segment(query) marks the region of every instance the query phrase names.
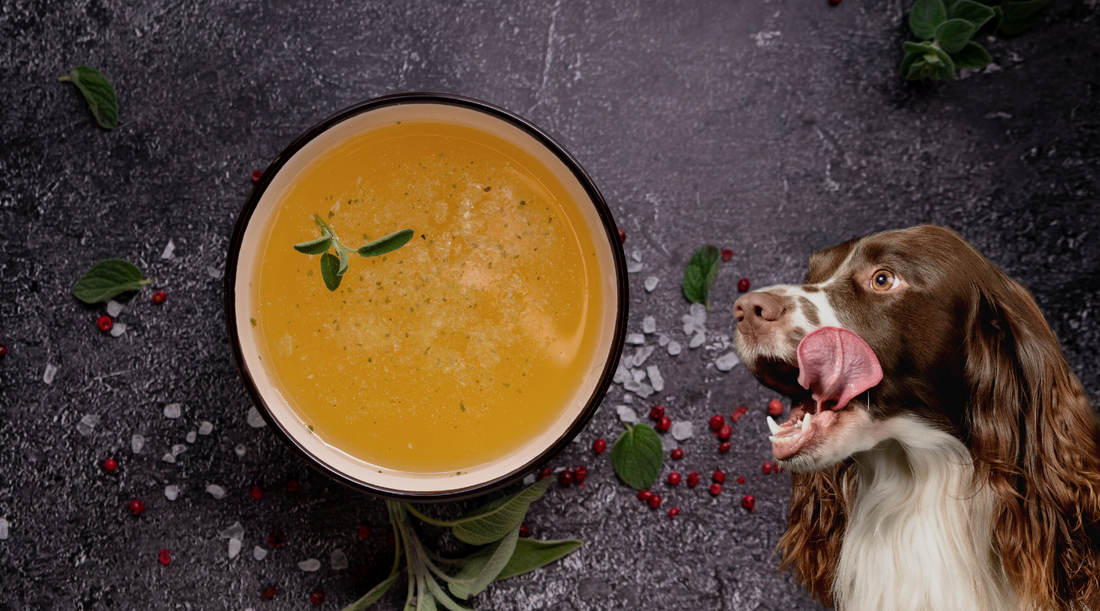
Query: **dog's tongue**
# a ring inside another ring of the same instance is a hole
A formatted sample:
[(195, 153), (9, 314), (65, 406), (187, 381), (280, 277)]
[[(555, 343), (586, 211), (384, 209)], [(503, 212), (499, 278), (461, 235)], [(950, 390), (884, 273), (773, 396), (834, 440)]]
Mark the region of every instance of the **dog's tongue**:
[(822, 327), (805, 336), (797, 347), (797, 358), (800, 371), (798, 381), (801, 386), (810, 390), (818, 408), (840, 410), (854, 397), (878, 384), (883, 377), (879, 361), (867, 343), (855, 333), (847, 329), (832, 327)]

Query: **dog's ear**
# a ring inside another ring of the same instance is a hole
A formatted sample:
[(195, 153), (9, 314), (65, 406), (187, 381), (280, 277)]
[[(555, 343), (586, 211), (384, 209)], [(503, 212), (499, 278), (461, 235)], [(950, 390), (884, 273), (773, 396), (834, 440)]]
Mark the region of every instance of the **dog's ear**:
[(1083, 388), (1066, 363), (1060, 345), (1028, 291), (996, 269), (975, 285), (966, 342), (966, 374), (970, 392), (967, 423), (979, 484), (989, 485), (995, 496), (992, 538), (1008, 577), (1018, 593), (1020, 609), (1100, 608), (1100, 469), (1100, 428)]

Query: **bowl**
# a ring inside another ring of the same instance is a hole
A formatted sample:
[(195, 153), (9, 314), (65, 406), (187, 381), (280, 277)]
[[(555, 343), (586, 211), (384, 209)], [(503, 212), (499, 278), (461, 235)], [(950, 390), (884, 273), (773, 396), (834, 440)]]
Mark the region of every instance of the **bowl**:
[[(275, 434), (312, 467), (341, 483), (391, 500), (440, 501), (478, 496), (515, 482), (553, 458), (585, 428), (606, 393), (623, 350), (628, 302), (625, 262), (616, 225), (597, 187), (575, 159), (543, 131), (513, 113), (481, 101), (449, 94), (409, 93), (371, 99), (330, 116), (294, 140), (263, 172), (239, 215), (230, 244), (225, 277), (226, 320), (236, 365), (254, 405)], [(323, 230), (337, 233), (351, 255), (340, 287), (329, 291), (323, 259), (340, 254), (337, 246), (327, 255), (292, 250), (291, 244), (324, 238)], [(355, 256), (359, 245), (400, 229), (411, 229), (400, 249), (370, 258)]]

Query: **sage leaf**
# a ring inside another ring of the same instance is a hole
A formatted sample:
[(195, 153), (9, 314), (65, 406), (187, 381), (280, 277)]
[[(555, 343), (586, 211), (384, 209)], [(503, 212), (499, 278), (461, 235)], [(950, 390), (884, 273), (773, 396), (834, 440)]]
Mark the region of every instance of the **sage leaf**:
[(1019, 35), (1034, 25), (1041, 18), (1043, 10), (1050, 4), (1052, 0), (1031, 0), (1022, 2), (1008, 1), (1003, 4), (1003, 20), (1000, 25), (1000, 32), (1010, 37)]
[(69, 75), (61, 77), (58, 80), (72, 82), (80, 90), (98, 124), (105, 129), (112, 129), (116, 127), (119, 121), (119, 110), (116, 93), (111, 83), (102, 73), (90, 67), (81, 65), (74, 68)]
[(338, 248), (337, 251), (338, 252), (339, 266), (337, 273), (339, 276), (343, 276), (348, 270), (349, 262), (347, 251), (342, 248)]
[(452, 531), (457, 538), (472, 545), (483, 545), (499, 540), (521, 524), (527, 512), (530, 503), (542, 496), (554, 478), (545, 478), (514, 495), (497, 500), (473, 511), (454, 523)]
[(710, 310), (710, 303), (709, 299), (710, 289), (716, 278), (721, 260), (719, 249), (712, 245), (705, 245), (695, 252), (686, 266), (682, 282), (682, 289), (686, 298), (693, 303), (703, 303), (708, 311)]
[(327, 252), (322, 255), (320, 262), (321, 271), (324, 282), (327, 288), (331, 291), (335, 291), (341, 283), (342, 277), (339, 273), (341, 263), (339, 257)]
[(332, 242), (332, 237), (325, 235), (315, 239), (293, 245), (294, 249), (308, 255), (322, 254), (330, 249)]
[(970, 41), (958, 53), (951, 54), (951, 58), (957, 68), (961, 69), (965, 68), (974, 69), (984, 67), (991, 63), (992, 59), (988, 52), (980, 44)]
[(942, 0), (917, 0), (910, 13), (909, 22), (911, 29), (916, 36), (925, 40), (933, 39), (935, 28), (946, 20), (946, 8)]
[(436, 602), (434, 598), (423, 584), (422, 577), (419, 585), (416, 608), (416, 611), (437, 611)]
[(660, 470), (663, 456), (663, 449), (660, 439), (654, 430), (646, 424), (628, 425), (625, 430), (618, 438), (611, 451), (611, 458), (615, 472), (623, 482), (638, 490), (646, 490), (652, 486)]
[(958, 0), (954, 5), (950, 7), (948, 14), (949, 19), (964, 19), (974, 24), (975, 28), (979, 29), (987, 22), (994, 17), (995, 13), (993, 9), (978, 2), (971, 0)]
[(72, 288), (72, 292), (75, 297), (85, 303), (89, 304), (106, 301), (124, 292), (139, 290), (143, 285), (151, 283), (151, 280), (144, 280), (141, 271), (133, 264), (121, 259), (107, 259), (96, 264), (76, 281)]
[(494, 581), (509, 562), (515, 550), (519, 536), (519, 525), (507, 533), (503, 538), (475, 554), (476, 560), (472, 558), (455, 577), (454, 581), (449, 582), (448, 589), (456, 596), (464, 600), (480, 593), (493, 581)]
[(574, 539), (562, 540), (541, 540), (519, 539), (512, 555), (507, 564), (496, 577), (497, 580), (502, 580), (538, 569), (574, 551), (583, 545), (583, 541)]
[(392, 233), (377, 240), (368, 243), (358, 248), (358, 253), (364, 257), (370, 257), (382, 255), (396, 250), (404, 245), (411, 240), (415, 233), (413, 229), (406, 229)]
[(451, 611), (473, 611), (473, 609), (456, 602), (436, 583), (434, 579), (428, 578), (426, 582), (429, 591), (436, 600), (438, 602)]
[(964, 19), (952, 19), (944, 22), (935, 28), (934, 33), (935, 38), (945, 52), (950, 53), (955, 53), (963, 48), (977, 28), (974, 24)]
[(346, 607), (341, 611), (362, 611), (382, 598), (389, 588), (396, 580), (400, 574), (399, 572), (393, 572), (390, 576), (369, 591), (357, 601)]

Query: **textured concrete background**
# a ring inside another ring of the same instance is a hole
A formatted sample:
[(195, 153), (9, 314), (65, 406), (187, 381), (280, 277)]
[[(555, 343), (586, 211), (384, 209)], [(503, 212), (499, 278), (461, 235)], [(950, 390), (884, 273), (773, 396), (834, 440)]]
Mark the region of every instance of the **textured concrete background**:
[[(309, 607), (309, 592), (321, 587), (332, 610), (357, 598), (386, 574), (391, 558), (382, 503), (314, 475), (269, 432), (246, 424), (249, 402), (231, 362), (221, 300), (226, 245), (255, 169), (262, 169), (298, 134), (330, 113), (373, 96), (411, 90), (450, 91), (507, 107), (547, 130), (578, 158), (599, 184), (643, 269), (631, 276), (631, 332), (653, 315), (659, 332), (686, 344), (680, 320), (688, 307), (677, 286), (688, 254), (706, 242), (735, 250), (717, 278), (706, 346), (672, 357), (660, 347), (649, 361), (664, 373), (666, 391), (634, 404), (641, 412), (657, 401), (697, 428), (677, 469), (707, 474), (716, 467), (747, 478), (713, 500), (704, 488), (658, 486), (667, 500), (659, 512), (641, 505), (589, 446), (596, 437), (614, 438), (624, 392), (616, 386), (587, 430), (551, 467), (589, 466), (587, 489), (553, 487), (527, 520), (535, 537), (581, 537), (588, 542), (578, 553), (537, 573), (495, 584), (475, 601), (479, 609), (819, 609), (782, 573), (772, 550), (784, 526), (790, 478), (760, 473), (769, 456), (762, 410), (771, 395), (739, 368), (720, 374), (712, 362), (726, 352), (738, 277), (759, 285), (800, 280), (811, 251), (871, 231), (928, 222), (952, 226), (1033, 291), (1094, 400), (1100, 393), (1100, 245), (1100, 69), (1097, 0), (1058, 0), (1033, 33), (987, 43), (997, 65), (952, 84), (909, 84), (898, 76), (907, 0), (685, 2), (626, 0), (515, 3), (504, 0), (388, 3), (318, 1), (308, 8), (267, 1), (211, 2), (84, 0), (65, 2), (3, 0), (0, 15), (0, 341), (10, 352), (0, 362), (0, 515), (10, 526), (0, 545), (0, 609), (288, 609)], [(94, 262), (111, 256), (134, 260), (169, 298), (153, 307), (148, 289), (124, 302), (126, 333), (116, 339), (94, 328), (105, 308), (84, 306), (68, 293), (73, 281)], [(75, 87), (56, 81), (78, 63), (97, 67), (113, 81), (121, 102), (121, 125), (111, 133), (96, 127)], [(743, 402), (751, 412), (734, 427), (734, 450), (721, 456), (704, 428), (711, 413), (727, 414)], [(241, 556), (231, 560), (219, 531), (239, 521), (246, 532)], [(335, 549), (345, 551), (351, 567), (334, 570), (328, 560)], [(173, 465), (160, 459), (175, 443), (188, 446)], [(204, 420), (214, 424), (211, 435), (183, 441)], [(87, 414), (100, 417), (88, 436), (76, 428)], [(739, 508), (745, 492), (757, 496), (755, 514)], [(148, 507), (137, 519), (125, 508), (133, 497)], [(301, 572), (298, 561), (322, 559), (321, 571)], [(453, 543), (426, 528), (424, 537), (445, 549)], [(267, 548), (268, 532), (287, 538), (282, 549)], [(180, 419), (162, 417), (169, 403), (182, 404)], [(140, 454), (129, 447), (135, 432), (148, 439)], [(223, 500), (203, 492), (208, 483), (225, 487)], [(122, 465), (114, 475), (99, 466), (109, 456)], [(156, 563), (160, 548), (172, 549), (171, 566)], [(260, 590), (277, 585), (275, 600), (261, 601)], [(180, 486), (178, 501), (165, 498), (165, 485)], [(48, 364), (59, 368), (51, 385), (42, 380)], [(355, 534), (362, 523), (375, 527), (366, 541)], [(674, 504), (684, 511), (674, 522), (663, 511)], [(256, 545), (272, 552), (261, 562), (251, 556)], [(660, 279), (654, 292), (642, 288), (647, 275)], [(259, 501), (247, 493), (257, 483), (267, 491)], [(396, 592), (378, 608), (400, 608)]]

